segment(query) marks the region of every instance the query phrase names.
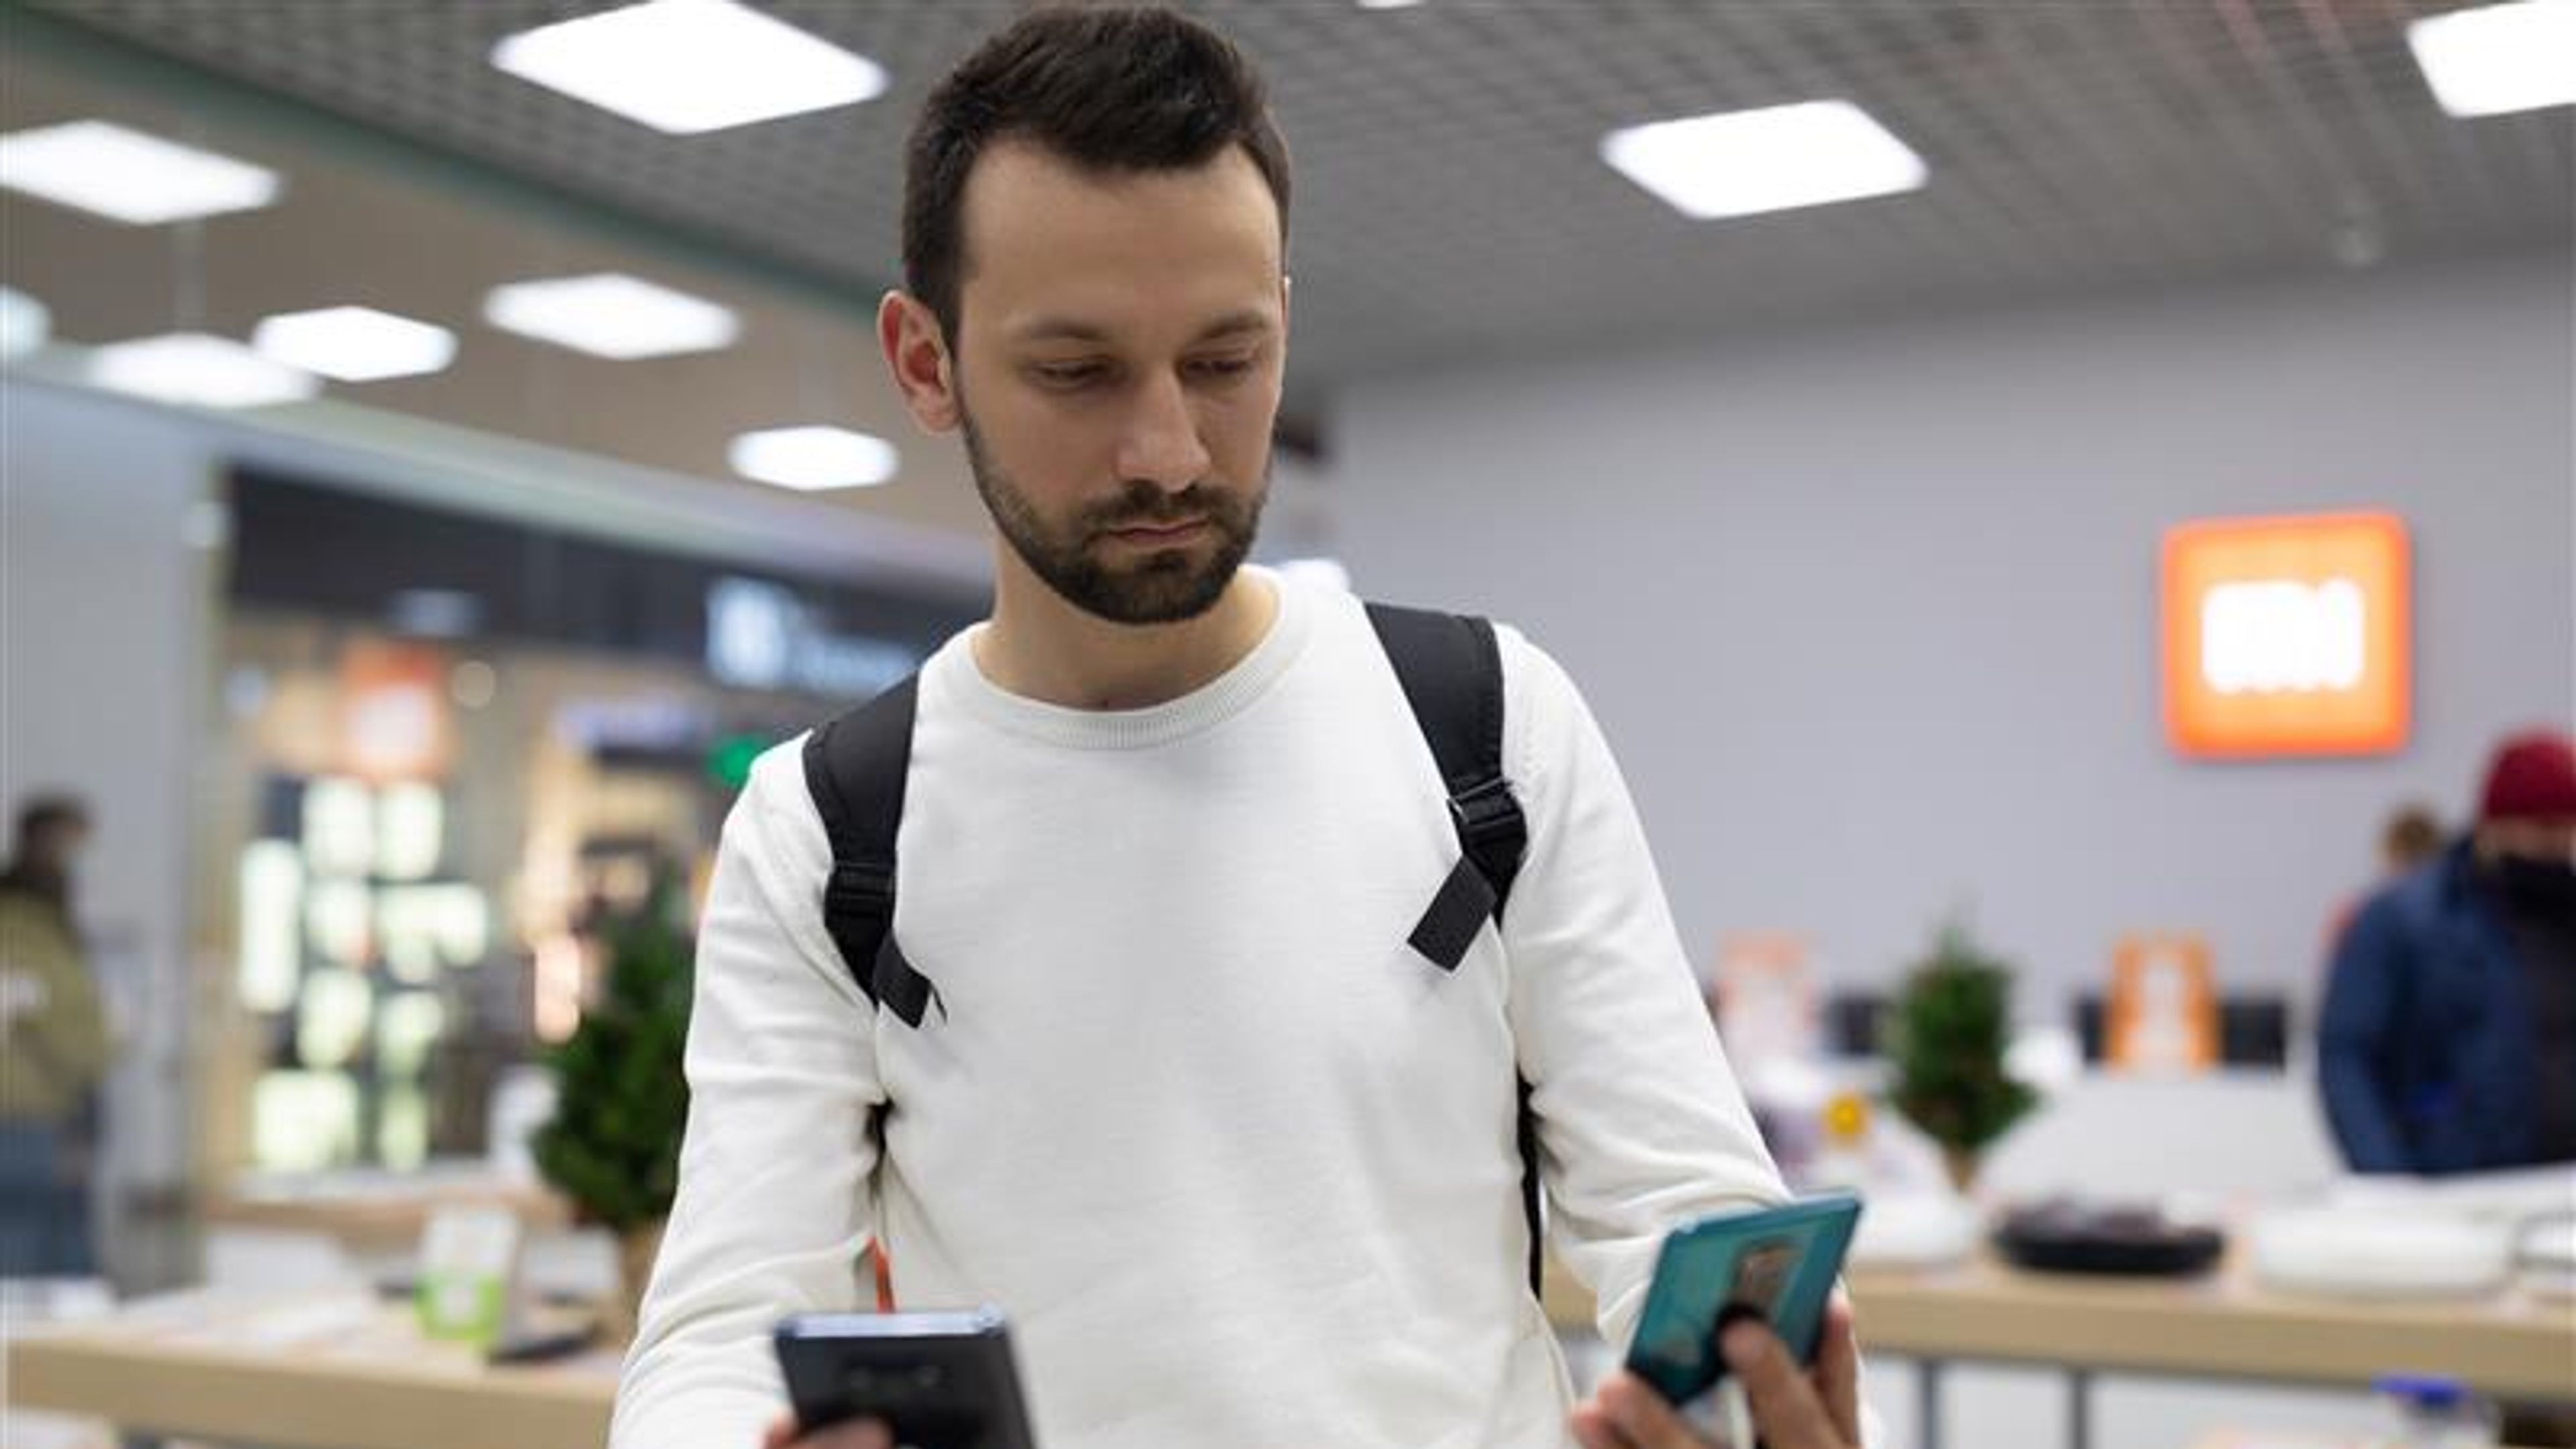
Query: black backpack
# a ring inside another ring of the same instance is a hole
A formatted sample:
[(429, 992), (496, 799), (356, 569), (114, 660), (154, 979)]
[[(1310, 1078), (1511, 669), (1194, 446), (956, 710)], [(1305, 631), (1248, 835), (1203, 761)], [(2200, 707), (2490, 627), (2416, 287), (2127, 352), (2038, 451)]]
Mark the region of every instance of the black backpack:
[[(1455, 971), (1484, 919), (1499, 921), (1527, 844), (1527, 823), (1503, 773), (1504, 682), (1496, 636), (1485, 619), (1371, 603), (1366, 610), (1441, 772), (1462, 854), (1407, 940), (1441, 970)], [(863, 996), (916, 1029), (932, 1006), (946, 1013), (934, 984), (912, 967), (891, 934), (897, 879), (896, 844), (907, 780), (916, 703), (917, 675), (812, 732), (802, 755), (807, 785), (830, 841), (834, 863), (823, 900), (825, 925)], [(1531, 1286), (1538, 1286), (1541, 1243), (1540, 1193), (1529, 1083), (1518, 1082), (1518, 1135)]]

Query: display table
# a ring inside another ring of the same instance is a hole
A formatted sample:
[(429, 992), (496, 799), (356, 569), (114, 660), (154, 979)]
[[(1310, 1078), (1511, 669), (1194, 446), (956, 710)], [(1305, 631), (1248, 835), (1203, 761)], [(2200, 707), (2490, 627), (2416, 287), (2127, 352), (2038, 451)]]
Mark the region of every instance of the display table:
[(139, 1301), (107, 1317), (85, 1322), (37, 1325), (15, 1335), (7, 1346), (7, 1379), (12, 1405), (97, 1417), (130, 1432), (256, 1444), (281, 1449), (451, 1449), (471, 1445), (507, 1445), (514, 1449), (598, 1449), (606, 1440), (618, 1364), (616, 1353), (602, 1349), (541, 1366), (490, 1367), (466, 1347), (423, 1340), (408, 1308), (351, 1292), (257, 1297), (201, 1291)]
[(571, 1225), (570, 1210), (561, 1197), (542, 1185), (506, 1178), (477, 1167), (473, 1169), (436, 1168), (408, 1173), (351, 1171), (321, 1174), (243, 1178), (208, 1203), (205, 1215), (209, 1226), (254, 1228), (311, 1234), (331, 1239), (353, 1255), (366, 1256), (408, 1253), (417, 1248), (427, 1221), (439, 1210), (454, 1207), (497, 1207), (513, 1213), (533, 1232), (560, 1231)]
[[(2308, 1435), (2266, 1430), (2219, 1430), (2194, 1441), (2190, 1449), (2380, 1449), (2385, 1441), (2353, 1436)], [(2508, 1445), (2502, 1449), (2516, 1449)]]
[[(2146, 1280), (2029, 1273), (1982, 1255), (1957, 1267), (1929, 1270), (1855, 1270), (1848, 1279), (1865, 1350), (1919, 1361), (1924, 1449), (1936, 1446), (1941, 1364), (1958, 1360), (2033, 1364), (2066, 1369), (2074, 1387), (2070, 1432), (2077, 1446), (2089, 1435), (2089, 1376), (2098, 1371), (2366, 1387), (2380, 1375), (2396, 1372), (2447, 1375), (2497, 1398), (2576, 1401), (2576, 1303), (2513, 1291), (2489, 1300), (2359, 1301), (2293, 1296), (2262, 1288), (2235, 1259), (2207, 1278)], [(1551, 1262), (1542, 1294), (1550, 1319), (1561, 1327), (1592, 1327), (1594, 1305), (1579, 1283)]]
[(2357, 1301), (2287, 1295), (2263, 1288), (2233, 1262), (2206, 1280), (2137, 1280), (2029, 1273), (1983, 1258), (1953, 1270), (1857, 1273), (1849, 1278), (1865, 1341), (1873, 1351), (1925, 1358), (2059, 1364), (2131, 1372), (2365, 1386), (2382, 1374), (2399, 1372), (2453, 1376), (2493, 1397), (2576, 1399), (2576, 1305), (2511, 1291), (2490, 1300)]
[[(408, 1308), (352, 1292), (266, 1295), (202, 1291), (140, 1301), (101, 1319), (29, 1327), (6, 1346), (12, 1404), (103, 1418), (130, 1431), (303, 1449), (439, 1449), (488, 1444), (524, 1449), (594, 1449), (605, 1441), (618, 1364), (614, 1351), (596, 1350), (551, 1365), (488, 1367), (470, 1349), (421, 1339)], [(1952, 1270), (1854, 1273), (1850, 1283), (1868, 1350), (1920, 1360), (1926, 1427), (1939, 1425), (1939, 1366), (1958, 1359), (2060, 1366), (2073, 1380), (2076, 1443), (2090, 1430), (2085, 1392), (2095, 1371), (2362, 1385), (2391, 1370), (2452, 1375), (2495, 1397), (2576, 1401), (2576, 1306), (2513, 1294), (2494, 1301), (2366, 1304), (2288, 1297), (2256, 1288), (2231, 1268), (2208, 1280), (2147, 1282), (2035, 1275), (1981, 1260)], [(1591, 1327), (1591, 1302), (1578, 1284), (1551, 1264), (1545, 1302), (1559, 1325)]]

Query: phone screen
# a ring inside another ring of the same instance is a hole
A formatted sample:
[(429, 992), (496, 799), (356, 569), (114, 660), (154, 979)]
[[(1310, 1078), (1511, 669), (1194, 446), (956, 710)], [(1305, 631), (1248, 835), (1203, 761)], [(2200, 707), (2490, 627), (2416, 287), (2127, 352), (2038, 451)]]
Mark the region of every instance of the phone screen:
[(1775, 1321), (1779, 1302), (1798, 1257), (1798, 1244), (1786, 1238), (1773, 1238), (1748, 1246), (1736, 1260), (1735, 1280), (1723, 1304), (1727, 1310), (1748, 1310), (1768, 1321)]

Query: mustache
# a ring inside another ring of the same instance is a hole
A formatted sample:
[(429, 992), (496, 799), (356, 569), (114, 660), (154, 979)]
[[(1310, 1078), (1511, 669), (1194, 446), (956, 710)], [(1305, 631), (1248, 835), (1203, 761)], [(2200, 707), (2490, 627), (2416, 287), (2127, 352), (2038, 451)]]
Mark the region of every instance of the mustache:
[(1227, 523), (1234, 517), (1234, 500), (1226, 490), (1196, 482), (1173, 494), (1149, 483), (1133, 480), (1119, 500), (1099, 506), (1086, 517), (1086, 526), (1097, 534), (1135, 527), (1163, 527), (1201, 518)]

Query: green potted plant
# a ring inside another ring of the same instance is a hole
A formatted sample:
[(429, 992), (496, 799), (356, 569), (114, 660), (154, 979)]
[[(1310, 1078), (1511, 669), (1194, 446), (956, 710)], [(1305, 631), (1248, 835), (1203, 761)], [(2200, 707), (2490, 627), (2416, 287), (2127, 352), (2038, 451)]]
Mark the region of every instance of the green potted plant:
[(646, 909), (607, 932), (608, 960), (599, 1000), (586, 1010), (576, 1030), (551, 1055), (559, 1089), (556, 1115), (533, 1139), (533, 1156), (541, 1174), (567, 1197), (579, 1219), (609, 1228), (618, 1238), (621, 1286), (609, 1307), (611, 1329), (632, 1333), (633, 1319), (676, 1189), (679, 1149), (689, 1101), (683, 1059), (690, 1004), (692, 941), (677, 920), (677, 891), (658, 891)]
[(1980, 948), (1962, 922), (1954, 918), (1940, 930), (1931, 956), (1914, 967), (1906, 979), (1889, 1025), (1894, 1078), (1890, 1096), (1897, 1109), (1941, 1146), (1953, 1183), (1964, 1191), (1972, 1179), (1979, 1156), (2029, 1109), (2034, 1099), (2030, 1089), (2005, 1071), (2005, 1058), (2011, 1027), (2012, 967)]

